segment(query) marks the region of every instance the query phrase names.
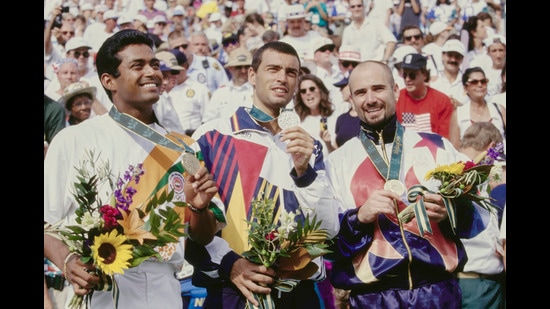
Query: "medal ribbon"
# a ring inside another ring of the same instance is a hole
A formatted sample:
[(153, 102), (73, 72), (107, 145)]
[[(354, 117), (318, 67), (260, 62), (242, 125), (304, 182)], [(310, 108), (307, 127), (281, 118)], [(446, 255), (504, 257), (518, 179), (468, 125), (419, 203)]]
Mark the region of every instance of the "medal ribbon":
[[(256, 107), (253, 103), (252, 107), (249, 112), (250, 116), (254, 118), (256, 120), (262, 122), (267, 122), (272, 121), (278, 118), (279, 117), (273, 117)], [(281, 113), (285, 111), (291, 111), (294, 109), (288, 109), (282, 108), (281, 107), (280, 112)]]
[(185, 152), (195, 154), (195, 151), (179, 138), (174, 136), (184, 147), (184, 148), (177, 144), (172, 141), (137, 119), (127, 114), (119, 112), (114, 105), (113, 105), (108, 114), (118, 123), (124, 128), (141, 136), (155, 143), (160, 145), (180, 152), (181, 153)]
[(402, 125), (397, 121), (397, 126), (395, 135), (394, 140), (389, 169), (387, 164), (377, 150), (373, 142), (367, 138), (366, 134), (362, 129), (360, 132), (360, 136), (362, 144), (367, 152), (371, 160), (382, 177), (387, 180), (390, 179), (399, 179), (399, 171), (402, 157), (403, 147), (403, 136), (404, 130)]

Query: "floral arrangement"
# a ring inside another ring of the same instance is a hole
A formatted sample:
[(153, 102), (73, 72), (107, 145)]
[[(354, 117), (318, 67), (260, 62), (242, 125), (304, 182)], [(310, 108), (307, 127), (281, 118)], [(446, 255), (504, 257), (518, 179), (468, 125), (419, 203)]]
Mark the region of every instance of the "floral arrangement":
[[(474, 160), (465, 162), (460, 161), (449, 165), (438, 166), (427, 172), (424, 179), (439, 181), (438, 189), (436, 193), (441, 195), (445, 204), (453, 231), (456, 229), (456, 221), (455, 198), (465, 198), (476, 202), (484, 208), (490, 211), (494, 211), (495, 207), (487, 193), (483, 195), (480, 190), (480, 186), (490, 180), (499, 180), (502, 170), (502, 166), (496, 161), (503, 151), (503, 144), (499, 142), (496, 146), (479, 154)], [(422, 236), (426, 232), (432, 232), (425, 209), (423, 195), (426, 193), (434, 193), (419, 184), (410, 188), (407, 193), (408, 199), (411, 204), (398, 214), (398, 218), (401, 222), (406, 223), (417, 217), (419, 230)]]
[[(318, 267), (312, 260), (327, 253), (332, 252), (327, 249), (329, 245), (328, 233), (324, 229), (320, 229), (321, 221), (317, 221), (316, 216), (310, 218), (312, 210), (302, 206), (295, 212), (288, 212), (283, 209), (281, 213), (279, 223), (275, 222), (274, 201), (265, 197), (256, 199), (252, 203), (252, 219), (246, 221), (249, 227), (248, 234), (248, 241), (251, 247), (241, 255), (257, 264), (261, 264), (267, 267), (271, 267), (276, 270), (278, 278), (272, 287), (284, 292), (289, 292), (302, 280), (309, 278), (317, 271)], [(254, 294), (261, 306), (257, 307), (248, 301), (247, 308), (275, 308), (274, 304), (270, 294)], [(305, 221), (296, 220), (296, 216), (304, 214)]]
[[(162, 260), (162, 247), (178, 242), (178, 238), (185, 236), (185, 226), (174, 206), (186, 207), (186, 202), (173, 201), (173, 193), (162, 192), (160, 196), (154, 195), (141, 205), (132, 205), (133, 197), (137, 192), (133, 185), (137, 185), (146, 171), (142, 169), (142, 164), (130, 165), (124, 174), (116, 179), (112, 174), (108, 162), (99, 162), (93, 151), (89, 151), (81, 161), (78, 169), (78, 182), (74, 182), (74, 191), (73, 195), (79, 206), (75, 212), (77, 225), (62, 226), (63, 220), (53, 225), (45, 226), (45, 232), (62, 240), (69, 247), (71, 254), (80, 254), (82, 262), (93, 264), (96, 268), (95, 273), (101, 278), (101, 283), (94, 290), (112, 291), (116, 305), (118, 297), (118, 289), (113, 277), (114, 273), (123, 274), (125, 269), (133, 267), (150, 258)], [(74, 295), (70, 303), (70, 308), (81, 308), (85, 299), (90, 302), (93, 292), (84, 296)], [(108, 203), (104, 203), (98, 194), (107, 184), (111, 193), (107, 195)]]

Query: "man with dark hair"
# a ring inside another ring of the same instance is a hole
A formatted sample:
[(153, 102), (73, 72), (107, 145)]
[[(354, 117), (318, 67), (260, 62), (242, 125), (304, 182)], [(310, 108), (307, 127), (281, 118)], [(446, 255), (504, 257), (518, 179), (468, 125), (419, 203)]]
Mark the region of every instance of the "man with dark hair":
[[(88, 153), (94, 153), (99, 160), (91, 164), (109, 163), (109, 172), (115, 175), (124, 175), (130, 165), (139, 165), (144, 174), (132, 187), (136, 193), (128, 203), (128, 209), (133, 209), (147, 202), (151, 196), (158, 198), (162, 194), (173, 194), (176, 200), (188, 202), (184, 211), (177, 211), (181, 223), (189, 223), (186, 232), (198, 243), (207, 244), (224, 225), (214, 218), (213, 208), (221, 215), (224, 211), (212, 199), (216, 193), (217, 188), (206, 168), (195, 165), (196, 171), (181, 161), (184, 156), (182, 149), (186, 149), (186, 154), (198, 150), (190, 137), (174, 132), (168, 133), (158, 122), (153, 109), (153, 104), (158, 101), (162, 80), (160, 60), (155, 57), (152, 40), (144, 32), (129, 29), (119, 31), (107, 39), (98, 51), (96, 64), (101, 83), (114, 106), (107, 113), (61, 130), (51, 144), (44, 161), (44, 224), (55, 224), (62, 221), (66, 224), (74, 224), (77, 216), (75, 212), (80, 204), (75, 200), (73, 183), (79, 183), (79, 171), (75, 167), (80, 166)], [(123, 274), (114, 274), (118, 292), (118, 308), (159, 308), (182, 309), (181, 284), (175, 277), (184, 260), (185, 237), (180, 237), (177, 242), (156, 248), (162, 259), (149, 259), (134, 267), (125, 270)], [(113, 292), (99, 289), (100, 279), (96, 274), (94, 265), (82, 261), (79, 256), (58, 238), (44, 233), (44, 255), (63, 271), (65, 278), (72, 284), (75, 294), (83, 296), (93, 291), (90, 308), (116, 308)], [(110, 196), (114, 188), (99, 187), (98, 197)], [(166, 208), (175, 206), (167, 203)], [(122, 209), (113, 207), (114, 211)]]
[[(277, 308), (320, 308), (319, 297), (315, 290), (314, 281), (325, 279), (325, 267), (322, 258), (313, 259), (318, 271), (299, 282), (290, 292), (281, 292), (270, 286), (278, 276), (275, 269), (253, 263), (241, 255), (248, 248), (246, 220), (252, 220), (250, 208), (253, 200), (263, 196), (273, 199), (277, 221), (281, 211), (293, 212), (303, 207), (313, 210), (331, 238), (338, 230), (337, 211), (334, 207), (334, 198), (325, 174), (322, 145), (299, 126), (299, 119), (297, 115), (285, 109), (297, 90), (300, 66), (299, 54), (291, 45), (280, 41), (266, 43), (254, 53), (248, 73), (248, 81), (253, 86), (252, 107), (240, 107), (229, 117), (218, 118), (201, 125), (192, 136), (199, 144), (207, 167), (212, 172), (228, 214), (227, 227), (206, 246), (200, 246), (189, 239), (186, 250), (186, 258), (195, 267), (193, 284), (206, 287), (208, 292), (203, 308), (245, 308), (247, 300), (255, 305), (259, 305), (253, 294), (271, 294)], [(294, 115), (297, 122), (289, 123), (283, 121), (287, 114)], [(298, 215), (294, 221), (302, 220), (304, 216)]]

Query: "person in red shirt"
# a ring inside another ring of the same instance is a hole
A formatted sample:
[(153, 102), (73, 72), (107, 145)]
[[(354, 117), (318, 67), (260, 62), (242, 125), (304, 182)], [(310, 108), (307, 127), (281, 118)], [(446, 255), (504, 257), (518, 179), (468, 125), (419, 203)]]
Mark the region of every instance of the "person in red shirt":
[(397, 120), (404, 126), (412, 128), (418, 131), (436, 133), (448, 139), (450, 138), (449, 129), (451, 118), (456, 117), (453, 113), (454, 107), (450, 99), (446, 94), (428, 86), (430, 75), (430, 71), (426, 69), (427, 58), (417, 53), (406, 54), (403, 60), (401, 68), (405, 86), (400, 92), (396, 107)]

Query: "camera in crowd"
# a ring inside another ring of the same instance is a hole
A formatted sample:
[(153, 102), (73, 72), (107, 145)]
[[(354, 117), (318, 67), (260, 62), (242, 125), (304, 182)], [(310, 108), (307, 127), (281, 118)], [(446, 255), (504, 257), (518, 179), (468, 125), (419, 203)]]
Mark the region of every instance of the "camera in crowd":
[(54, 19), (53, 23), (53, 27), (51, 28), (60, 28), (62, 24), (62, 14), (65, 13), (69, 12), (70, 7), (68, 6), (63, 6), (61, 12), (61, 14), (58, 14)]

